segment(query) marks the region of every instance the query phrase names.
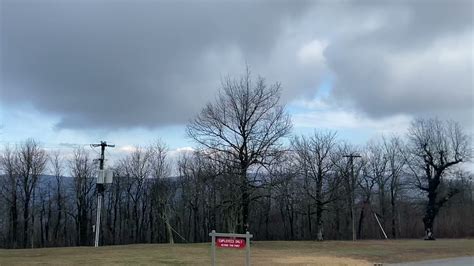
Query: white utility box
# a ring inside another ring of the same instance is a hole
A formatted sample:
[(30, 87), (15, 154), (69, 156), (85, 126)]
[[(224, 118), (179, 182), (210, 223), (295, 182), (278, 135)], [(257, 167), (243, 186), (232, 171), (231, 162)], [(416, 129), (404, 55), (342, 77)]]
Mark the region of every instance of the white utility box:
[(111, 184), (113, 181), (113, 170), (109, 169), (103, 169), (105, 170), (100, 170), (98, 171), (97, 184)]

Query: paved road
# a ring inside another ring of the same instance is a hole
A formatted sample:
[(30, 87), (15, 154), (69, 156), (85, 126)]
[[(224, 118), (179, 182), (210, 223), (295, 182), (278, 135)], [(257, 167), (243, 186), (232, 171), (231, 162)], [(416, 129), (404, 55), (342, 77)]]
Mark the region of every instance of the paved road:
[(389, 265), (410, 266), (422, 266), (426, 265), (439, 266), (474, 266), (474, 257), (459, 257), (457, 258), (442, 259), (434, 260), (429, 260), (425, 261), (415, 262), (396, 264), (389, 264)]

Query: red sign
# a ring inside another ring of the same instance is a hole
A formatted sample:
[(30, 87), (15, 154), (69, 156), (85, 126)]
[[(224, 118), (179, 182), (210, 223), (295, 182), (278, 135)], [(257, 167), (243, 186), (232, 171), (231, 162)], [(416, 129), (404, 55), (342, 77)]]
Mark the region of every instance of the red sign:
[(218, 238), (220, 237), (216, 238), (216, 245), (217, 247), (226, 248), (244, 248), (246, 244), (245, 239), (233, 238)]

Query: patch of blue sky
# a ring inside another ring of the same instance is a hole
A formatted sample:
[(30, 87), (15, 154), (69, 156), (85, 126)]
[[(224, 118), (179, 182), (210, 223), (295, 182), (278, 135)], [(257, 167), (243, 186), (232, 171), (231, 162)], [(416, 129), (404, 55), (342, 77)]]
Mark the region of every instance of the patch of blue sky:
[(334, 105), (330, 104), (329, 99), (331, 95), (333, 84), (333, 79), (329, 76), (322, 80), (315, 92), (313, 99), (298, 99), (288, 104), (287, 109), (293, 119), (294, 123), (293, 133), (296, 135), (310, 135), (317, 131), (336, 131), (339, 139), (344, 140), (356, 145), (362, 145), (376, 134), (373, 129), (361, 127), (357, 126), (357, 117), (352, 115), (348, 110), (344, 111)]
[(95, 143), (102, 140), (106, 140), (119, 146), (124, 146), (147, 145), (160, 138), (171, 149), (175, 149), (186, 146), (191, 146), (192, 144), (190, 140), (186, 138), (184, 125), (168, 126), (164, 126), (157, 129), (145, 129), (139, 128), (123, 130), (90, 129), (86, 131), (69, 129), (60, 129), (56, 127), (61, 118), (43, 114), (28, 105), (6, 108), (0, 108), (1, 112), (0, 144), (3, 145), (8, 143), (12, 145), (18, 144), (29, 138), (32, 138), (38, 141), (47, 149), (69, 149), (80, 146), (86, 146), (91, 143)]
[(314, 127), (302, 126), (295, 125), (293, 129), (293, 135), (300, 135), (311, 136), (316, 131), (333, 131), (337, 132), (337, 138), (342, 141), (346, 141), (352, 144), (357, 145), (363, 145), (370, 139), (374, 137), (377, 133), (369, 129), (359, 128), (338, 128), (322, 127), (315, 123)]
[(299, 98), (291, 102), (287, 105), (287, 111), (291, 114), (303, 113), (310, 111), (325, 111), (325, 108), (322, 106), (317, 107), (312, 103), (323, 102), (328, 99), (331, 93), (332, 89), (332, 79), (329, 77), (325, 77), (321, 82), (315, 91), (314, 96), (310, 99)]

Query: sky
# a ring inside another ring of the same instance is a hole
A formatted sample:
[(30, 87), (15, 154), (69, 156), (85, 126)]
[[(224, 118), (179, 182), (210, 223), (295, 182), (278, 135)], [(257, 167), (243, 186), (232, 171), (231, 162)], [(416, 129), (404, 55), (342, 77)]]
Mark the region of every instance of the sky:
[(474, 108), (473, 69), (474, 55), (473, 0), (411, 0), (389, 1), (363, 0), (289, 1), (208, 0), (148, 1), (78, 0), (0, 0), (0, 144), (19, 143), (31, 137), (41, 142), (45, 148), (69, 150), (74, 147), (105, 140), (118, 145), (111, 153), (125, 153), (135, 145), (144, 145), (160, 138), (175, 153), (196, 145), (185, 136), (185, 126), (207, 103), (214, 100), (222, 78), (240, 76), (249, 65), (253, 76), (263, 76), (269, 84), (279, 82), (282, 86), (282, 101), (293, 120), (294, 134), (310, 134), (315, 130), (336, 130), (340, 138), (359, 145), (381, 134), (404, 134), (414, 117), (434, 117), (457, 120), (472, 135), (474, 127)]

